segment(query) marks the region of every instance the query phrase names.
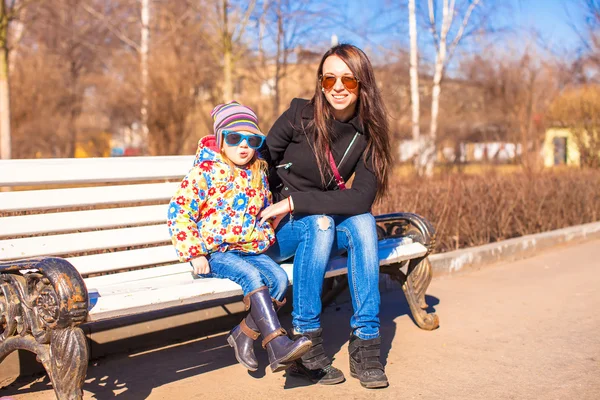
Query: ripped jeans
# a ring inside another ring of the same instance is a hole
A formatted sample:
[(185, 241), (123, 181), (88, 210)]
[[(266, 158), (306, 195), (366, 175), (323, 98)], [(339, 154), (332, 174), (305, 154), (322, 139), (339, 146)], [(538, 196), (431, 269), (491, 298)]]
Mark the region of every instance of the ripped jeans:
[(354, 313), (350, 322), (354, 334), (363, 339), (371, 339), (379, 337), (379, 311), (380, 303), (378, 246), (375, 219), (370, 213), (352, 216), (309, 215), (291, 218), (286, 217), (276, 229), (276, 243), (265, 253), (279, 263), (294, 256), (293, 285), (293, 326), (295, 331), (301, 333), (317, 330), (320, 326), (321, 299), (324, 277), (330, 257), (338, 255), (347, 249), (348, 255), (348, 279)]

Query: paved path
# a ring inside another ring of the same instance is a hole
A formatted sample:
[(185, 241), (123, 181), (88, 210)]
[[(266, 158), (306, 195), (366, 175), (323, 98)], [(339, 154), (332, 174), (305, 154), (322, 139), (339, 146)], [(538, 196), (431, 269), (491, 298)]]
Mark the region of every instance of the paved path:
[[(385, 363), (392, 384), (386, 390), (366, 391), (352, 378), (340, 385), (329, 387), (306, 384), (303, 380), (261, 370), (251, 376), (237, 363), (222, 334), (143, 353), (104, 359), (90, 366), (85, 386), (85, 399), (283, 399), (542, 399), (600, 399), (600, 240), (583, 244), (555, 249), (523, 261), (498, 265), (452, 277), (434, 280), (430, 286), (428, 300), (440, 317), (442, 326), (434, 332), (420, 331), (407, 315), (407, 306), (401, 293), (391, 292), (383, 295), (382, 317)], [(347, 339), (348, 335), (349, 303), (327, 310), (324, 320), (327, 351), (335, 356), (335, 364), (348, 375)], [(46, 378), (39, 378), (32, 382), (20, 382), (0, 391), (0, 397), (9, 395), (16, 399), (55, 399)], [(265, 365), (266, 359), (261, 351), (261, 364)]]

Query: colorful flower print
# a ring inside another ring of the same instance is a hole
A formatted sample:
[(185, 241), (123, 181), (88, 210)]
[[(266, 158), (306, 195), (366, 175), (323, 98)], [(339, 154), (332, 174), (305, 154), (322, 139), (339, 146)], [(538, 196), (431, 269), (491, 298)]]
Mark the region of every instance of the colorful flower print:
[(181, 241), (185, 241), (187, 237), (187, 235), (184, 231), (180, 231), (182, 232), (177, 233), (176, 238), (177, 236), (177, 240)]
[(192, 257), (194, 257), (200, 254), (200, 252), (197, 246), (194, 245), (189, 247), (189, 252)]
[(176, 218), (180, 209), (179, 205), (178, 205), (175, 203), (171, 203), (171, 205), (169, 208), (168, 214), (168, 218), (171, 219)]
[(225, 214), (222, 219), (221, 222), (221, 223), (224, 227), (228, 227), (231, 224), (232, 220), (231, 216), (227, 214)]
[(244, 210), (247, 204), (248, 199), (247, 198), (244, 193), (239, 193), (234, 197), (233, 208), (234, 210), (239, 211)]
[(213, 164), (213, 162), (211, 161), (202, 161), (199, 166), (202, 171), (209, 172), (211, 171)]

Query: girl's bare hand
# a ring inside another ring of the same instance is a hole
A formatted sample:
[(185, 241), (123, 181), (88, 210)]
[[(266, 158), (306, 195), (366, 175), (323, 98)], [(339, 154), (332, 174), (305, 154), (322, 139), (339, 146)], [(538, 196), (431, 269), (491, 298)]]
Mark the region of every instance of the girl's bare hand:
[(195, 275), (202, 274), (206, 274), (210, 272), (210, 268), (208, 260), (205, 256), (201, 256), (196, 258), (191, 261), (193, 268), (193, 272)]

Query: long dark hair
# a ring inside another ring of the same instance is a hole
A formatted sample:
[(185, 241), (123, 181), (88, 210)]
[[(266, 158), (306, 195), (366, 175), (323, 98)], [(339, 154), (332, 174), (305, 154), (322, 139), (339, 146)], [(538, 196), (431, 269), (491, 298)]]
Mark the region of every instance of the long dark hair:
[(367, 155), (372, 154), (372, 168), (378, 182), (376, 200), (380, 200), (386, 194), (388, 183), (388, 175), (392, 159), (390, 151), (389, 128), (387, 114), (380, 92), (376, 84), (373, 68), (368, 58), (364, 52), (355, 46), (348, 44), (340, 44), (333, 47), (323, 55), (317, 71), (315, 93), (310, 102), (314, 107), (314, 119), (309, 126), (314, 133), (315, 144), (314, 149), (322, 181), (325, 183), (325, 171), (330, 169), (326, 149), (330, 148), (332, 138), (332, 134), (328, 127), (333, 116), (331, 107), (322, 91), (320, 79), (325, 61), (329, 56), (335, 55), (345, 62), (354, 75), (360, 82), (357, 106), (357, 114), (369, 144), (363, 156), (365, 163)]

